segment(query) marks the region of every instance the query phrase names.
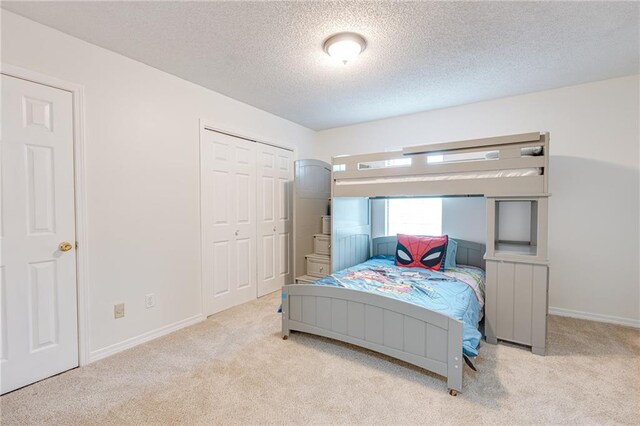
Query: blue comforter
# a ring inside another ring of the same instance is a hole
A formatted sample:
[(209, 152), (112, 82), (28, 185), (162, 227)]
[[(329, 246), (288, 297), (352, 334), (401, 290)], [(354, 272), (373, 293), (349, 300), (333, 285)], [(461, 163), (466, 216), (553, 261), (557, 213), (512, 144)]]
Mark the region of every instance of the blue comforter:
[(392, 256), (377, 256), (365, 262), (338, 272), (318, 280), (312, 284), (347, 288), (374, 293), (380, 293), (392, 298), (408, 302), (439, 312), (463, 322), (463, 352), (468, 356), (477, 356), (477, 349), (482, 335), (478, 329), (478, 324), (481, 319), (484, 296), (484, 271), (478, 268), (463, 266), (441, 272), (433, 271), (421, 268), (409, 268), (396, 266)]

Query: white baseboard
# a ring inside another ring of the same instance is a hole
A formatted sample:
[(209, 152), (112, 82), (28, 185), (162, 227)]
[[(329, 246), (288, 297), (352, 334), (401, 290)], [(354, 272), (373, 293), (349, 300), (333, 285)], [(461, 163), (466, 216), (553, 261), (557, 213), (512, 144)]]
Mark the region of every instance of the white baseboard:
[(89, 355), (89, 363), (102, 359), (122, 351), (173, 332), (186, 327), (197, 323), (203, 320), (204, 316), (199, 314), (168, 325), (139, 335), (94, 351), (91, 351)]
[(553, 307), (549, 307), (549, 314), (574, 318), (614, 324), (627, 326), (636, 328), (640, 328), (640, 320), (613, 316), (608, 315), (598, 314)]

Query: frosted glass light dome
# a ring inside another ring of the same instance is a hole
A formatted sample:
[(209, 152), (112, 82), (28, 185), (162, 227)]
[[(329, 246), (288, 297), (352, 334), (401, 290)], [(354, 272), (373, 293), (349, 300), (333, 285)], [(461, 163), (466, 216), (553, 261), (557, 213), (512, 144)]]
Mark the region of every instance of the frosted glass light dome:
[(335, 35), (334, 35), (327, 39), (324, 44), (324, 50), (328, 55), (341, 61), (345, 64), (354, 59), (366, 49), (366, 41), (361, 35), (354, 33), (340, 33)]

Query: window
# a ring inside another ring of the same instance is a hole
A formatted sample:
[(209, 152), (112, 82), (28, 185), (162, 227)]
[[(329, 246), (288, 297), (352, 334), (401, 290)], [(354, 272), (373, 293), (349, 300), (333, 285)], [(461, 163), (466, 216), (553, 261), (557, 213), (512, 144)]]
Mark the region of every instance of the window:
[(419, 235), (442, 235), (442, 198), (404, 198), (402, 199), (391, 199), (387, 200), (387, 208), (386, 235), (395, 235), (399, 233)]

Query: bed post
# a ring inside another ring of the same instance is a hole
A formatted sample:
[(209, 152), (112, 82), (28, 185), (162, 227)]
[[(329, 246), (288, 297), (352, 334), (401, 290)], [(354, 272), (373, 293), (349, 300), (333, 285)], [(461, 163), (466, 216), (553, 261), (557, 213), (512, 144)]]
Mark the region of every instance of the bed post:
[(463, 354), (462, 350), (463, 332), (463, 326), (461, 321), (451, 318), (449, 320), (448, 341), (447, 376), (447, 385), (450, 395), (456, 396), (458, 392), (462, 391), (463, 371)]
[(284, 285), (282, 288), (281, 300), (282, 320), (282, 339), (287, 341), (289, 334), (289, 323), (288, 325), (289, 317), (289, 303), (288, 286)]

